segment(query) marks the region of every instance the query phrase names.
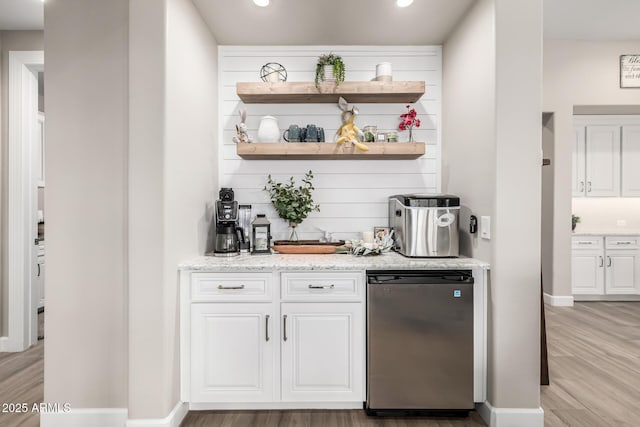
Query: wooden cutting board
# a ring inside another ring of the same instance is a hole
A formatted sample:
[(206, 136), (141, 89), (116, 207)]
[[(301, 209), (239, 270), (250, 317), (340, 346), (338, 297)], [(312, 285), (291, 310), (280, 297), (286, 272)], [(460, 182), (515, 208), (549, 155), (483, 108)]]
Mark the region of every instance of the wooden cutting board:
[(336, 252), (336, 246), (332, 245), (312, 245), (306, 244), (304, 245), (274, 245), (273, 249), (283, 254), (331, 254)]

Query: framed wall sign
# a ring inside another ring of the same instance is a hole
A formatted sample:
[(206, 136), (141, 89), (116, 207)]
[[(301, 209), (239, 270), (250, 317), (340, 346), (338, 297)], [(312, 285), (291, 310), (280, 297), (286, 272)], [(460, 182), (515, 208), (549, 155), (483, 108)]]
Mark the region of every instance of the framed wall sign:
[(620, 88), (640, 88), (640, 54), (620, 55)]

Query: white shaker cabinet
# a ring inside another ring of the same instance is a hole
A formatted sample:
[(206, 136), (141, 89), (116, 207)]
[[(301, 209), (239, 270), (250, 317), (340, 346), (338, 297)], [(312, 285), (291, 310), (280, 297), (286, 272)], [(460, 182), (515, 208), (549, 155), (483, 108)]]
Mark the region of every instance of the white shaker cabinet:
[(191, 339), (191, 402), (251, 402), (272, 401), (274, 397), (274, 373), (273, 364), (276, 359), (275, 348), (279, 343), (272, 339), (272, 320), (278, 319), (274, 315), (271, 304), (257, 303), (207, 303), (193, 305), (191, 313), (192, 334)]
[(362, 321), (363, 315), (362, 303), (282, 303), (283, 329), (282, 354), (282, 399), (288, 401), (357, 401), (363, 399), (363, 348), (364, 338)]
[(575, 125), (574, 132), (572, 192), (574, 197), (580, 197), (584, 196), (591, 197), (620, 196), (620, 126), (610, 125), (592, 125), (583, 126)]
[(621, 191), (623, 197), (636, 197), (640, 196), (640, 125), (626, 125), (622, 127), (622, 138), (621, 155), (622, 169), (621, 182), (622, 186)]
[(572, 290), (574, 295), (594, 295), (598, 296), (615, 295), (640, 295), (640, 236), (573, 236), (572, 265)]
[(585, 186), (585, 194), (590, 197), (598, 197), (609, 196), (614, 197), (620, 195), (620, 126), (586, 126), (585, 174), (586, 181)]

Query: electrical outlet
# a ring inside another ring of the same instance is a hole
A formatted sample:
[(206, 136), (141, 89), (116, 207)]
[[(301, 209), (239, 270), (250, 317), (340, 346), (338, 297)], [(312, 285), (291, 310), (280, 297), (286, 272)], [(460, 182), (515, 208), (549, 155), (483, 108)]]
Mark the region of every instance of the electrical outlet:
[(627, 225), (627, 221), (622, 219), (618, 219), (617, 222), (617, 226), (622, 227), (626, 227)]
[(480, 227), (480, 236), (481, 238), (489, 240), (491, 237), (491, 225), (490, 216), (481, 216)]

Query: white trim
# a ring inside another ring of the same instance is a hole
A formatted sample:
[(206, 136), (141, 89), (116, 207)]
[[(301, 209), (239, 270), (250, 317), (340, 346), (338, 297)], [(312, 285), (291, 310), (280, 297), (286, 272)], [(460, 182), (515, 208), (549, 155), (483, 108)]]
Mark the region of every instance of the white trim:
[(553, 306), (561, 306), (570, 307), (574, 306), (574, 296), (556, 296), (543, 292), (544, 303)]
[(44, 51), (9, 51), (9, 58), (8, 164), (7, 231), (8, 323), (8, 336), (0, 342), (0, 351), (23, 351), (37, 341), (37, 304), (34, 300), (31, 290), (31, 261), (32, 243), (36, 231), (35, 224), (31, 224), (32, 209), (35, 198), (30, 190), (33, 179), (31, 155), (32, 143), (31, 134), (35, 121), (30, 124), (31, 116), (37, 117), (37, 84), (35, 98), (27, 96), (33, 92), (32, 82), (27, 73), (36, 68), (42, 68), (44, 61)]
[(357, 401), (355, 402), (249, 402), (227, 403), (199, 403), (195, 402), (189, 403), (189, 410), (273, 410), (296, 409), (363, 409), (363, 401)]
[(85, 409), (73, 409), (67, 412), (40, 413), (40, 427), (123, 427), (127, 421), (127, 416), (128, 412), (126, 408), (89, 408)]
[(544, 427), (544, 412), (542, 408), (499, 408), (493, 407), (488, 401), (483, 403), (476, 405), (476, 410), (480, 415), (489, 427)]
[(135, 427), (139, 426), (152, 427), (179, 427), (181, 423), (187, 414), (189, 409), (187, 404), (183, 402), (179, 402), (170, 413), (167, 417), (160, 419), (128, 419), (126, 422), (126, 427)]

